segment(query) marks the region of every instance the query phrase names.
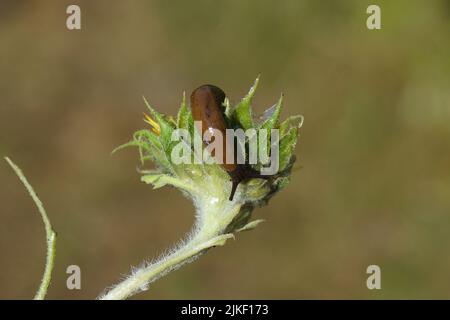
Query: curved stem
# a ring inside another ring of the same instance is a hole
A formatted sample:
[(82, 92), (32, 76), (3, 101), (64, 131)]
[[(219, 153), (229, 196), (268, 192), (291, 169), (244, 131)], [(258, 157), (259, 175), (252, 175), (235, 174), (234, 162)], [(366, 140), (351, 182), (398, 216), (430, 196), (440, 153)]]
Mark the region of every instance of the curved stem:
[(227, 239), (235, 237), (231, 234), (225, 234), (213, 238), (199, 244), (196, 243), (199, 242), (194, 239), (165, 258), (158, 261), (144, 268), (139, 270), (122, 282), (117, 285), (106, 294), (99, 299), (104, 300), (116, 300), (125, 299), (146, 287), (150, 283), (165, 275), (170, 272), (179, 268), (183, 265), (193, 261), (206, 250), (212, 247), (224, 245)]
[(34, 300), (42, 300), (46, 297), (47, 290), (51, 280), (51, 275), (54, 265), (56, 245), (56, 234), (53, 229), (44, 207), (41, 201), (38, 197), (34, 190), (27, 180), (25, 176), (19, 167), (6, 156), (5, 159), (14, 171), (26, 188), (37, 207), (40, 214), (45, 227), (46, 236), (47, 244), (47, 252), (45, 269), (42, 278), (40, 286), (38, 290), (35, 295)]
[(115, 286), (105, 294), (98, 298), (102, 300), (112, 300), (125, 299), (141, 291), (145, 290), (150, 283), (162, 277), (186, 264), (192, 262), (208, 249), (217, 246), (223, 246), (227, 240), (235, 236), (230, 233), (224, 233), (224, 231), (239, 211), (241, 207), (241, 203), (235, 202), (229, 202), (227, 198), (222, 201), (212, 201), (207, 197), (202, 199), (197, 198), (197, 223), (193, 233), (184, 244), (176, 248), (169, 254), (161, 258), (155, 262), (145, 266), (135, 271), (126, 279)]

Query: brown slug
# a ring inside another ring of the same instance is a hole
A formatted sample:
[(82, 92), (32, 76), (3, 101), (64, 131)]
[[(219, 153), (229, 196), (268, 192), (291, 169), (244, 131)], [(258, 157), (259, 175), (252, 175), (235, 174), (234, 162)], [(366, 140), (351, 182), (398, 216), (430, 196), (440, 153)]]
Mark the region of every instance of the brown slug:
[[(236, 152), (234, 152), (235, 157), (232, 163), (227, 163), (226, 158), (227, 150), (231, 150), (234, 146), (229, 144), (228, 139), (226, 139), (226, 131), (227, 127), (225, 119), (222, 105), (225, 99), (225, 93), (219, 87), (212, 85), (202, 85), (193, 91), (190, 98), (191, 102), (191, 110), (194, 121), (201, 122), (202, 129), (201, 131), (202, 137), (205, 132), (211, 129), (219, 130), (223, 136), (223, 151), (221, 164), (231, 177), (232, 183), (232, 187), (229, 200), (232, 201), (237, 188), (240, 183), (251, 178), (258, 178), (267, 179), (271, 176), (264, 176), (246, 164), (237, 164), (236, 157)], [(209, 144), (209, 141), (203, 141), (205, 144)]]

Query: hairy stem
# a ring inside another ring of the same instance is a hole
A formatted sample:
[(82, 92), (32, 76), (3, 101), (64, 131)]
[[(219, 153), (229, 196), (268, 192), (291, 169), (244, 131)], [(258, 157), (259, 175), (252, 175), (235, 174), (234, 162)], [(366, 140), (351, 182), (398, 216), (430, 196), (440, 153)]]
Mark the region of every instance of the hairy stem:
[(115, 286), (105, 294), (98, 298), (102, 300), (116, 300), (125, 299), (143, 290), (145, 290), (148, 284), (158, 279), (188, 263), (192, 262), (208, 249), (214, 247), (224, 245), (227, 239), (234, 238), (234, 235), (229, 233), (222, 234), (226, 227), (239, 211), (241, 205), (235, 204), (227, 204), (226, 207), (215, 202), (207, 201), (202, 201), (199, 210), (200, 221), (198, 222), (199, 226), (190, 238), (185, 244), (180, 246), (171, 253), (151, 264), (143, 267), (135, 271), (126, 279)]
[(34, 190), (27, 180), (25, 176), (19, 167), (6, 156), (5, 159), (14, 171), (26, 188), (37, 207), (40, 214), (45, 227), (47, 247), (47, 252), (45, 269), (42, 278), (40, 286), (34, 297), (34, 300), (42, 300), (46, 297), (47, 290), (51, 280), (51, 276), (54, 265), (56, 245), (56, 234), (53, 229), (44, 207), (41, 201), (38, 197)]

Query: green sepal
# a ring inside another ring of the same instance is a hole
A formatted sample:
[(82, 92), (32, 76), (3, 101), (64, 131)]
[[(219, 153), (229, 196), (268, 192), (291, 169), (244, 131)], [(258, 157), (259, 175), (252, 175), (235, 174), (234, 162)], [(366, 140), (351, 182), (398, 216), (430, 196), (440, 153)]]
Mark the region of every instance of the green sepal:
[(250, 89), (248, 93), (237, 105), (234, 110), (234, 117), (243, 129), (246, 130), (250, 128), (254, 128), (253, 116), (252, 115), (251, 105), (252, 99), (254, 95), (259, 82), (259, 75), (255, 81), (253, 86)]
[(279, 150), (279, 171), (283, 171), (289, 163), (296, 145), (297, 141), (298, 133), (298, 127), (294, 127), (289, 129), (289, 130), (285, 135), (281, 137), (280, 141)]
[(274, 108), (269, 117), (268, 116), (260, 126), (261, 129), (266, 129), (270, 132), (271, 129), (276, 128), (278, 127), (281, 110), (282, 108), (284, 95), (282, 93), (278, 101), (273, 107), (266, 110), (266, 112), (270, 112), (271, 110), (270, 109)]

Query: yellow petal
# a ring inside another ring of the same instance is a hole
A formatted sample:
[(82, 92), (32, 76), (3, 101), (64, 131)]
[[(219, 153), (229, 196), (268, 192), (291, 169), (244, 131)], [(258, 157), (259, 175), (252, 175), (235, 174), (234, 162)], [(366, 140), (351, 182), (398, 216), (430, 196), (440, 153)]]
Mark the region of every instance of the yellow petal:
[(151, 130), (156, 134), (159, 136), (161, 132), (160, 127), (160, 125), (148, 115), (144, 112), (144, 122), (148, 123), (151, 127)]

